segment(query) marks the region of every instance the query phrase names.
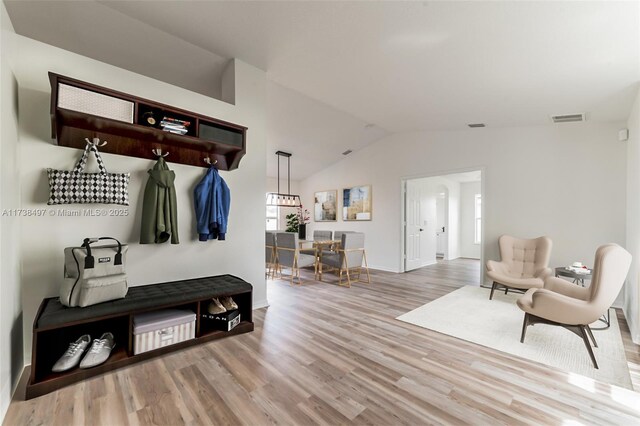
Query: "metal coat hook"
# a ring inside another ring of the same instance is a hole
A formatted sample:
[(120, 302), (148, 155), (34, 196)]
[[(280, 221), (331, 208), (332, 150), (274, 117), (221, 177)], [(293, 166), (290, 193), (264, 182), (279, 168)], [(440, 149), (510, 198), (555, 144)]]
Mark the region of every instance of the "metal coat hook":
[(102, 141), (104, 142), (100, 143), (100, 139), (96, 137), (94, 137), (91, 142), (88, 138), (84, 138), (86, 142), (95, 146), (100, 147), (105, 146), (107, 143), (107, 141)]
[(162, 149), (160, 148), (156, 148), (158, 149), (152, 149), (152, 153), (156, 156), (159, 157), (167, 157), (169, 154), (169, 152), (162, 153)]
[(218, 161), (217, 159), (213, 161), (213, 164), (211, 161), (210, 157), (205, 157), (204, 159), (205, 163), (209, 164), (210, 165), (215, 165), (219, 162)]

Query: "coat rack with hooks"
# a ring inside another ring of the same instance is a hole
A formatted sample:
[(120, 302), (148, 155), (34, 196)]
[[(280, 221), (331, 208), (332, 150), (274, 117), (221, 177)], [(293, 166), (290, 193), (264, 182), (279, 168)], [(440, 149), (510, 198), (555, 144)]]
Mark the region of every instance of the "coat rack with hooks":
[[(52, 136), (60, 146), (84, 149), (86, 140), (109, 140), (108, 145), (101, 143), (101, 152), (150, 159), (166, 157), (170, 151), (170, 162), (201, 167), (215, 165), (218, 170), (233, 170), (239, 167), (240, 161), (246, 152), (246, 127), (171, 106), (49, 72), (51, 87), (51, 112)], [(92, 109), (88, 111), (86, 105), (91, 105)], [(69, 97), (69, 87), (73, 95)], [(81, 102), (74, 102), (79, 97)]]
[(152, 153), (157, 157), (167, 157), (169, 154), (169, 152), (167, 152), (163, 153), (162, 148), (155, 148), (157, 149), (152, 149)]

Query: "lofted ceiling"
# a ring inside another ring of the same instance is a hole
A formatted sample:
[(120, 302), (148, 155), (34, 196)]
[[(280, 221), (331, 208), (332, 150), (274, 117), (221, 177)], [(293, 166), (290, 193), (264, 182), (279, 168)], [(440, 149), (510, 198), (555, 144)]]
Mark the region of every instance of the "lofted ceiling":
[(268, 175), (275, 176), (276, 149), (292, 151), (292, 178), (301, 179), (341, 159), (344, 149), (358, 150), (389, 132), (461, 129), (468, 123), (483, 122), (489, 127), (548, 125), (550, 115), (585, 112), (589, 121), (615, 121), (627, 119), (640, 79), (640, 6), (639, 2), (481, 2), (309, 2), (61, 1), (4, 1), (17, 33), (214, 97), (220, 96), (219, 75), (225, 63), (234, 56), (268, 72)]

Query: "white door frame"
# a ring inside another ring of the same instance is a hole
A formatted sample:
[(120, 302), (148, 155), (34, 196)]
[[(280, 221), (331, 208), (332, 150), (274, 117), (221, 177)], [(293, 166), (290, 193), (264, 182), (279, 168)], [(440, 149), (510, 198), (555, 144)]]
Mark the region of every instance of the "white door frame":
[[(400, 273), (405, 273), (405, 267), (404, 257), (405, 245), (404, 223), (405, 213), (405, 197), (404, 193), (406, 186), (405, 184), (407, 180), (443, 176), (460, 173), (475, 171), (480, 171), (481, 175), (482, 211), (482, 223), (481, 238), (482, 238), (480, 259), (481, 265), (485, 265), (485, 246), (486, 214), (485, 214), (487, 202), (486, 182), (486, 166), (476, 166), (457, 169), (452, 169), (415, 175), (401, 177), (400, 182), (400, 192), (402, 195), (400, 198), (400, 221), (399, 225), (400, 231), (400, 251), (399, 255)], [(484, 274), (481, 267), (479, 284), (482, 285), (484, 282)]]

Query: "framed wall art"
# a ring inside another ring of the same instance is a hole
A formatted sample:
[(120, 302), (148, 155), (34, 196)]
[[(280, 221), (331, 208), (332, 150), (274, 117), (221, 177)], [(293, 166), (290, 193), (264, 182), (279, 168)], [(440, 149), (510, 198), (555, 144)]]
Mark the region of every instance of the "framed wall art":
[(337, 190), (329, 190), (325, 191), (315, 192), (314, 197), (314, 219), (316, 222), (329, 221), (337, 221)]
[(372, 190), (371, 185), (366, 185), (362, 186), (357, 186), (343, 189), (343, 221), (364, 221), (371, 220), (372, 216)]

